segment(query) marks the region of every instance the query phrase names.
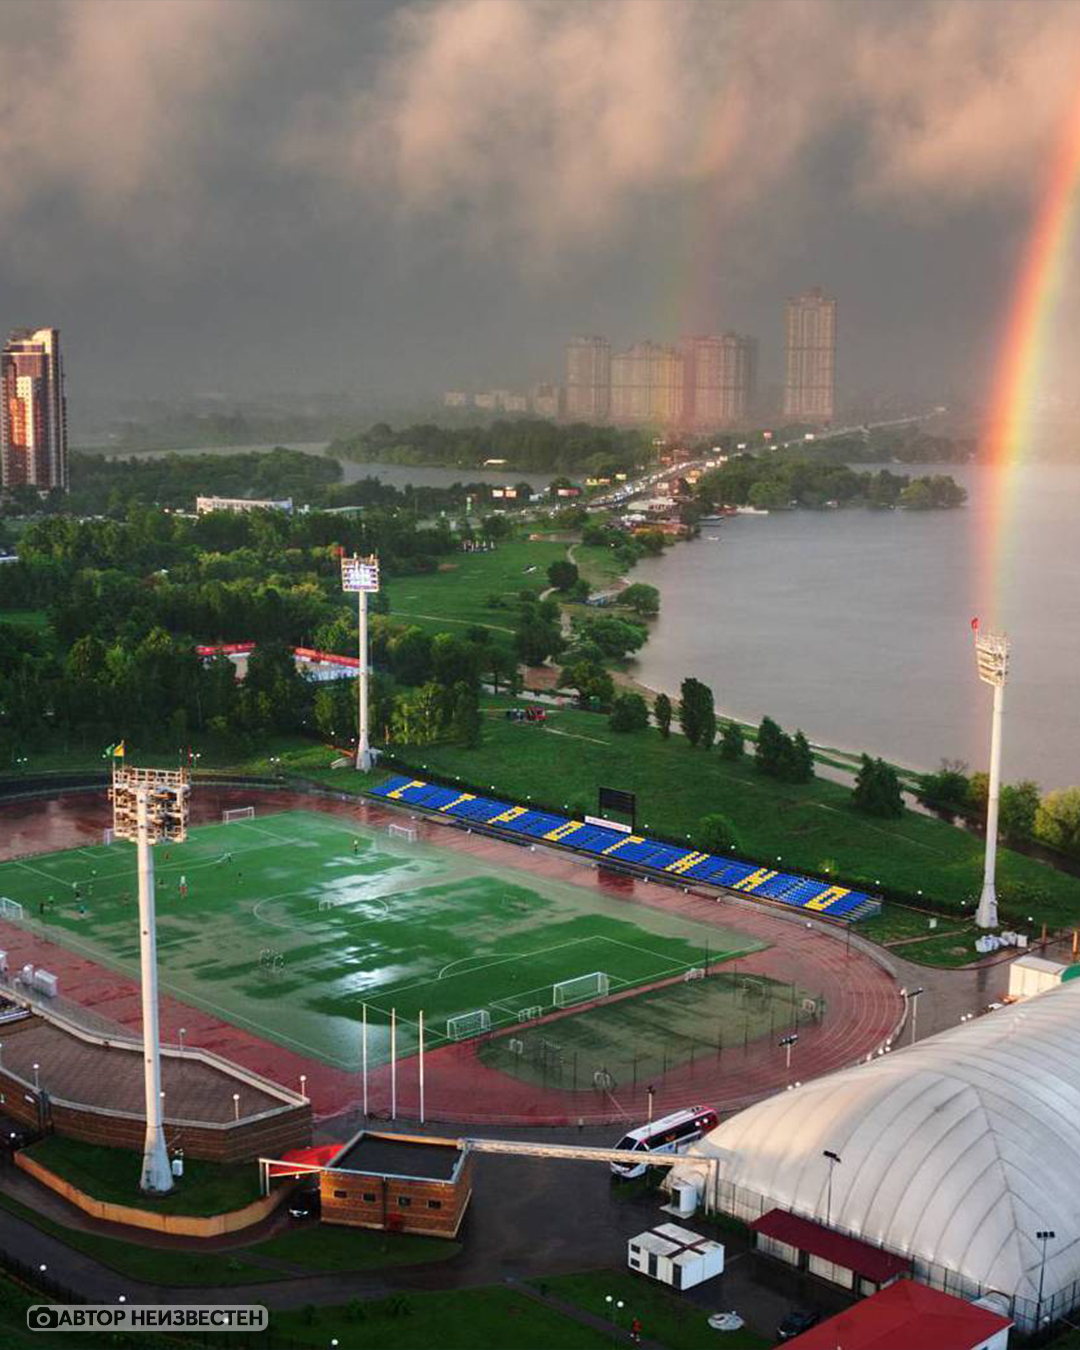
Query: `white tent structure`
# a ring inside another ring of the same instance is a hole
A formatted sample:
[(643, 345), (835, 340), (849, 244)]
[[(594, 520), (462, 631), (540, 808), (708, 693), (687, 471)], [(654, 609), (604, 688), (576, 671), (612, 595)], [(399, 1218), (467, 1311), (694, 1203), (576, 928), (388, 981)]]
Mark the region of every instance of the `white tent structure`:
[(1060, 1315), (1080, 1301), (1080, 979), (863, 1064), (786, 1091), (736, 1114), (698, 1143), (672, 1174), (672, 1181), (698, 1179), (708, 1206), (750, 1221), (777, 1206), (912, 1258), (917, 1279), (966, 1297), (996, 1290), (1010, 1298), (1018, 1325), (1035, 1325), (1043, 1276), (1042, 1314)]

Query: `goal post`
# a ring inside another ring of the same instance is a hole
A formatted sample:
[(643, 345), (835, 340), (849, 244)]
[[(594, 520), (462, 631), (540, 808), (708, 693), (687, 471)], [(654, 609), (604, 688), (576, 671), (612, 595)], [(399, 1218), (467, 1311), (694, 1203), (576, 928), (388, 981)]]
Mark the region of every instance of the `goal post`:
[(704, 967), (691, 967), (684, 972), (683, 977), (684, 982), (688, 983), (693, 981), (706, 979), (706, 972)]
[(225, 809), (222, 814), (222, 823), (230, 823), (236, 821), (254, 818), (255, 812), (253, 805), (235, 808)]
[(105, 827), (103, 830), (103, 836), (102, 843), (107, 846), (112, 844), (114, 841), (114, 831), (112, 827)]
[(24, 909), (21, 903), (6, 897), (0, 897), (0, 918), (20, 923), (24, 918)]
[(418, 836), (418, 832), (415, 826), (392, 823), (387, 826), (387, 833), (390, 838), (399, 840), (410, 843), (416, 843)]
[(486, 1009), (479, 1009), (449, 1018), (446, 1025), (446, 1035), (449, 1040), (459, 1040), (478, 1035), (490, 1030), (491, 1026), (490, 1012)]
[(606, 972), (592, 972), (592, 973), (555, 983), (552, 988), (552, 1001), (555, 1007), (564, 1007), (581, 1002), (606, 997), (610, 991), (610, 978)]

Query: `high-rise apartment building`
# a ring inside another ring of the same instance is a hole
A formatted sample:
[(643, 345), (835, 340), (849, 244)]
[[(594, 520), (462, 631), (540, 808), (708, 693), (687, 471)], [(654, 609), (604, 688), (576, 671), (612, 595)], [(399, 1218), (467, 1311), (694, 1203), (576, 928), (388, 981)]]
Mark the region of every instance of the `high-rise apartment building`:
[(832, 421), (835, 406), (836, 300), (825, 296), (819, 287), (788, 300), (786, 310), (786, 370), (783, 411), (786, 417), (812, 422)]
[(533, 413), (540, 417), (555, 420), (559, 418), (562, 408), (562, 390), (558, 385), (547, 383), (539, 383), (533, 387), (531, 395), (531, 408)]
[(626, 424), (651, 424), (667, 426), (678, 422), (682, 416), (685, 378), (683, 356), (675, 349), (650, 342), (641, 342), (611, 357), (611, 417), (613, 421)]
[(0, 354), (0, 484), (6, 490), (27, 484), (42, 491), (68, 488), (66, 403), (58, 329), (44, 328), (36, 330), (15, 329)]
[(611, 386), (611, 347), (607, 339), (600, 337), (577, 337), (566, 346), (565, 417), (572, 421), (605, 422), (610, 414)]
[(743, 422), (749, 417), (756, 398), (757, 362), (757, 343), (755, 339), (730, 332), (720, 336), (700, 336), (684, 338), (681, 345), (685, 382), (682, 414), (685, 425), (704, 429)]

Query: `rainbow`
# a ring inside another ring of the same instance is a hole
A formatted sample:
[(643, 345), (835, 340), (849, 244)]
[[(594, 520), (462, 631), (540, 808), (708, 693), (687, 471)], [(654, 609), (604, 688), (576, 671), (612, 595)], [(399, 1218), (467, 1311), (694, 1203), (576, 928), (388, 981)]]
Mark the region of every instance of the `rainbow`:
[(1018, 472), (1032, 446), (1036, 383), (1044, 365), (1047, 346), (1080, 203), (1080, 99), (1072, 110), (1055, 150), (1025, 245), (1015, 288), (998, 353), (987, 425), (987, 458), (991, 468), (990, 525), (981, 538), (980, 602), (1001, 603), (1002, 583), (1016, 532), (1011, 526), (1017, 495)]

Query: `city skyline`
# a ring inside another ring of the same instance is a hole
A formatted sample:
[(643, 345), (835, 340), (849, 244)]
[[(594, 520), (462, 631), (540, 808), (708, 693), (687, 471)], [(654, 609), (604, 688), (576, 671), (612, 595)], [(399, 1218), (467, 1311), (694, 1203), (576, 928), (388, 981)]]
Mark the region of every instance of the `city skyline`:
[(836, 404), (836, 381), (837, 301), (816, 287), (788, 300), (786, 308), (785, 351), (784, 416), (799, 420), (829, 422), (834, 417)]

